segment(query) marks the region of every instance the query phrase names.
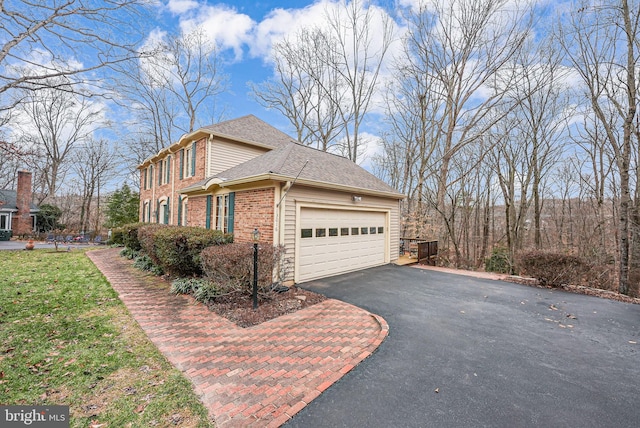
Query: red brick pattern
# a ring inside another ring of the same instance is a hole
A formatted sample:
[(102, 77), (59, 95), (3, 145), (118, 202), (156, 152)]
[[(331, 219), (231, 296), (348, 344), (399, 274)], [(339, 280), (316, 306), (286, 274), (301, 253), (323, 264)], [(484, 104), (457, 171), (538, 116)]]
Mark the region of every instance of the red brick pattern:
[(234, 242), (252, 242), (251, 232), (256, 228), (260, 231), (261, 236), (260, 241), (264, 243), (273, 243), (274, 223), (274, 203), (275, 188), (267, 188), (236, 192), (235, 197), (234, 218)]
[[(206, 194), (201, 196), (191, 196), (188, 198), (187, 219), (187, 225), (189, 226), (206, 227), (206, 202), (207, 198)], [(215, 198), (212, 198), (211, 216), (212, 228), (214, 227), (215, 221)]]
[(131, 267), (131, 263), (119, 257), (117, 249), (87, 252), (88, 256), (104, 274), (141, 327), (169, 361), (187, 375), (218, 426), (223, 427), (250, 426), (279, 427), (335, 382), (374, 352), (387, 336), (388, 326), (382, 318), (343, 302), (329, 299), (319, 304), (250, 328), (243, 329), (211, 312), (203, 305), (196, 303), (191, 297), (170, 295), (167, 284), (160, 279), (152, 285), (140, 279), (141, 274)]
[[(170, 224), (177, 224), (178, 197), (178, 193), (172, 189), (182, 189), (202, 180), (205, 178), (206, 165), (206, 148), (207, 142), (206, 137), (196, 141), (196, 162), (195, 175), (190, 177), (180, 178), (180, 151), (171, 154), (170, 167), (171, 171), (169, 183), (159, 185), (158, 176), (160, 172), (160, 162), (166, 158), (167, 154), (153, 163), (154, 170), (151, 184), (151, 188), (145, 189), (144, 182), (145, 173), (139, 170), (140, 176), (140, 220), (145, 221), (142, 217), (144, 200), (151, 200), (151, 211), (156, 210), (157, 202), (161, 197), (170, 197), (171, 208), (170, 210), (172, 218)], [(186, 148), (191, 147), (191, 141), (183, 147)], [(155, 216), (151, 215), (151, 222), (155, 222)]]
[(18, 170), (16, 204), (19, 211), (13, 216), (12, 227), (14, 235), (24, 235), (32, 233), (32, 221), (30, 215), (30, 206), (32, 199), (32, 172)]

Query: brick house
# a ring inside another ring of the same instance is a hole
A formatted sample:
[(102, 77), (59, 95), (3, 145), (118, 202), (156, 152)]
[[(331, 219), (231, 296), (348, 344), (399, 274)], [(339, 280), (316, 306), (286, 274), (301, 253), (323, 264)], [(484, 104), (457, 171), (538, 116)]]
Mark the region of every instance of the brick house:
[(284, 246), (292, 267), (288, 281), (297, 283), (393, 262), (398, 259), (399, 227), (399, 205), (404, 196), (348, 159), (301, 145), (290, 137), (252, 115), (197, 129), (140, 164), (141, 194), (140, 220), (144, 222), (197, 226), (233, 233), (235, 242), (251, 242), (251, 232), (257, 228), (261, 235), (261, 242)]
[(36, 226), (37, 214), (39, 210), (37, 206), (32, 203), (32, 173), (27, 171), (18, 171), (17, 186), (16, 190), (6, 189), (0, 189), (0, 231), (11, 231), (13, 236), (24, 235), (28, 235), (36, 230)]

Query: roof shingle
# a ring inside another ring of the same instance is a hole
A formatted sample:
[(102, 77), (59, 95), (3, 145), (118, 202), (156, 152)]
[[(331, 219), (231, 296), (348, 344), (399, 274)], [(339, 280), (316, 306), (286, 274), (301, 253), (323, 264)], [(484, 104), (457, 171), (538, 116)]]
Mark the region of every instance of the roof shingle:
[(299, 179), (344, 186), (385, 193), (394, 193), (402, 197), (396, 190), (347, 158), (325, 152), (292, 142), (264, 154), (220, 173), (216, 177), (225, 181), (233, 181), (268, 174), (280, 175), (294, 179), (299, 175)]
[(215, 134), (239, 138), (243, 140), (255, 142), (261, 145), (273, 148), (279, 147), (295, 140), (291, 137), (253, 115), (249, 115), (203, 127), (200, 129), (212, 132)]

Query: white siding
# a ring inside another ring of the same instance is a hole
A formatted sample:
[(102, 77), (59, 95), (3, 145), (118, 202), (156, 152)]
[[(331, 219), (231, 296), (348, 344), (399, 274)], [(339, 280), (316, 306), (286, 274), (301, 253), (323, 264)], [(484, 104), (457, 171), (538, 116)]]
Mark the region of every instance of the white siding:
[(235, 142), (231, 142), (215, 139), (209, 143), (207, 169), (205, 173), (208, 178), (221, 172), (245, 162), (267, 152), (266, 150)]

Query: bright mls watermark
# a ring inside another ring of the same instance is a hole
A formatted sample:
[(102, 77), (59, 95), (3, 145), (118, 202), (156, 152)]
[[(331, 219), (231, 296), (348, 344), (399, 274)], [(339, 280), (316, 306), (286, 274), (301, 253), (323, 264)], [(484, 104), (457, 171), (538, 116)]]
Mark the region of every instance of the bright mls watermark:
[(69, 428), (69, 406), (0, 406), (0, 427), (6, 428), (30, 426), (28, 427), (53, 428)]

